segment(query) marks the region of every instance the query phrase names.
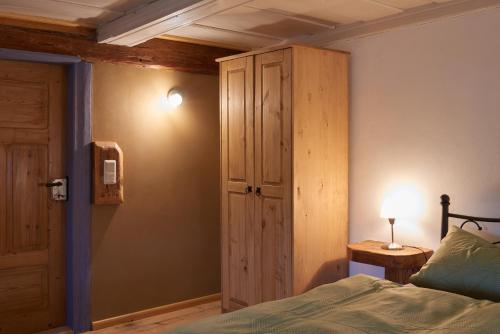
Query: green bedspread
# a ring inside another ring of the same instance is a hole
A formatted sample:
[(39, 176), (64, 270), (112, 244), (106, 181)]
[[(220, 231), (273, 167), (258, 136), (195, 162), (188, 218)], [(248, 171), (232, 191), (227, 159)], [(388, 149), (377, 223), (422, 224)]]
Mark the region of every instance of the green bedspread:
[(265, 303), (222, 315), (202, 320), (176, 329), (168, 333), (183, 334), (222, 334), (229, 333), (238, 334), (261, 333), (317, 334), (324, 333), (471, 333), (485, 334), (492, 333), (500, 334), (500, 303), (474, 299), (456, 294), (436, 290), (414, 287), (403, 287), (391, 282), (364, 275), (359, 275), (321, 286), (302, 295), (272, 302)]

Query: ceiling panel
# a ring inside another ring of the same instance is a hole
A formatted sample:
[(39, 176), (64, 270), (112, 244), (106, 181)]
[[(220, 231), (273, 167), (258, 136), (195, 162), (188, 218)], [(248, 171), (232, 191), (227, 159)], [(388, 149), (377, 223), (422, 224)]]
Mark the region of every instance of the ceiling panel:
[(257, 48), (279, 43), (280, 39), (274, 39), (234, 32), (223, 30), (216, 28), (208, 27), (196, 24), (179, 28), (169, 31), (167, 37), (170, 35), (173, 36), (183, 37), (191, 39), (195, 39), (203, 41), (209, 41), (224, 46), (232, 46), (244, 49)]
[(302, 0), (255, 0), (249, 3), (251, 7), (270, 10), (274, 12), (280, 12), (289, 13), (300, 17), (325, 21), (334, 23), (347, 24), (362, 21), (366, 21), (376, 19), (385, 16), (400, 13), (399, 9), (382, 4), (378, 2), (367, 0), (310, 0), (306, 1)]
[(5, 0), (0, 0), (0, 12), (31, 16), (42, 17), (67, 21), (80, 24), (93, 26), (114, 19), (123, 14), (123, 12), (136, 6), (150, 2), (152, 0), (104, 0), (102, 1), (96, 0)]
[(223, 12), (198, 21), (197, 23), (207, 26), (234, 31), (246, 32), (281, 38), (289, 38), (300, 35), (305, 35), (317, 33), (325, 29), (324, 26), (317, 25), (309, 22), (298, 20), (272, 12), (245, 6), (241, 6)]
[(429, 4), (433, 2), (432, 0), (375, 0), (378, 2), (382, 4), (401, 9), (407, 9), (416, 7)]
[(153, 2), (154, 0), (54, 0), (58, 2), (63, 2), (83, 5), (96, 7), (101, 8), (105, 8), (111, 10), (123, 12), (131, 9), (135, 7)]
[(443, 3), (448, 2), (453, 0), (372, 0), (386, 5), (402, 9), (408, 9), (420, 6), (427, 5), (434, 3)]

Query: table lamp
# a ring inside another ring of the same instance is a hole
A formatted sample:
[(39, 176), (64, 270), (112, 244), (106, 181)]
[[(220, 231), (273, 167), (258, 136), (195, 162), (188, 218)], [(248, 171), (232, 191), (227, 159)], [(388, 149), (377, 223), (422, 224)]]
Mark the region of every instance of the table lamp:
[(396, 219), (399, 215), (400, 208), (398, 208), (398, 204), (393, 200), (391, 198), (387, 198), (382, 205), (380, 216), (384, 218), (388, 219), (391, 226), (391, 242), (386, 244), (382, 245), (382, 248), (388, 250), (399, 250), (403, 249), (403, 246), (399, 244), (394, 242), (394, 224)]

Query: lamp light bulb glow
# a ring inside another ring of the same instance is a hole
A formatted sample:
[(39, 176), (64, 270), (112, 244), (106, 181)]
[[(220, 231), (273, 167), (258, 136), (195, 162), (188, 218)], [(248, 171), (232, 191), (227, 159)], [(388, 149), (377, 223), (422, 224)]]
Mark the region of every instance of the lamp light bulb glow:
[(170, 106), (175, 108), (181, 105), (183, 101), (183, 99), (182, 95), (179, 91), (175, 90), (170, 90), (167, 96), (168, 102)]

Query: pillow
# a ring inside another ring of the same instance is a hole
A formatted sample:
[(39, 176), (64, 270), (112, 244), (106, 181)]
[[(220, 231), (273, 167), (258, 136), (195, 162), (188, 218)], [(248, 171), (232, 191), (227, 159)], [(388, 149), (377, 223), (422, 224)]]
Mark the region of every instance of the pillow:
[(479, 299), (487, 299), (500, 303), (500, 248), (481, 238), (453, 225), (447, 235), (442, 241), (440, 247), (418, 273), (410, 276), (410, 282), (417, 286), (447, 291)]

